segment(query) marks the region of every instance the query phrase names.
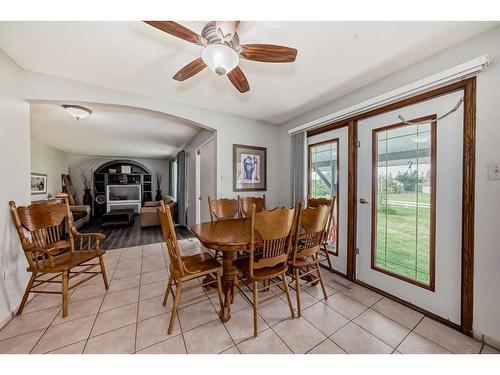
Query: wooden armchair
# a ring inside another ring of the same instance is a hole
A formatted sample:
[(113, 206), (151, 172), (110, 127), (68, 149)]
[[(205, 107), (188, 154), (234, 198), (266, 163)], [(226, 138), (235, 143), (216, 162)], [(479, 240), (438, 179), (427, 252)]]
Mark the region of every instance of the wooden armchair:
[[(296, 223), (297, 208), (279, 208), (269, 211), (256, 212), (256, 207), (253, 203), (251, 211), (251, 226), (250, 249), (248, 258), (239, 258), (233, 263), (238, 270), (238, 278), (253, 293), (253, 300), (249, 299), (237, 283), (236, 287), (240, 290), (241, 294), (254, 307), (254, 336), (257, 336), (258, 308), (259, 304), (277, 297), (282, 294), (286, 294), (292, 319), (295, 317), (286, 278), (288, 254), (291, 248), (292, 237)], [(259, 292), (267, 290), (272, 286), (283, 287), (282, 292), (278, 293), (259, 301)], [(260, 281), (264, 286), (260, 288), (259, 283)], [(256, 252), (257, 247), (260, 251)]]
[[(167, 333), (170, 335), (172, 332), (177, 310), (179, 306), (181, 293), (183, 284), (191, 280), (212, 275), (212, 277), (204, 280), (201, 285), (199, 284), (185, 288), (185, 291), (216, 284), (220, 305), (223, 306), (221, 279), (222, 266), (215, 259), (211, 254), (205, 252), (189, 256), (181, 256), (179, 245), (177, 241), (176, 234), (172, 217), (170, 207), (161, 200), (161, 207), (157, 209), (170, 260), (170, 274), (163, 302), (164, 307), (166, 305), (170, 292), (172, 292), (174, 302)], [(206, 295), (204, 292), (199, 295), (192, 298), (187, 302), (194, 300)]]
[[(323, 293), (326, 301), (327, 295), (320, 269), (318, 253), (321, 251), (321, 247), (325, 233), (324, 229), (330, 213), (330, 207), (323, 205), (316, 207), (309, 207), (305, 209), (299, 209), (298, 217), (297, 221), (298, 225), (291, 254), (288, 262), (290, 274), (295, 281), (295, 287), (297, 299), (297, 305), (298, 317), (301, 317), (301, 302), (300, 297), (301, 287), (320, 282)], [(306, 281), (302, 286), (301, 284), (302, 279)]]
[(265, 194), (263, 194), (263, 197), (242, 197), (238, 196), (239, 208), (239, 214), (240, 218), (245, 218), (250, 216), (252, 204), (255, 204), (256, 208), (256, 212), (260, 212), (266, 209), (265, 206)]
[[(17, 315), (22, 313), (30, 293), (62, 294), (63, 318), (68, 315), (68, 291), (98, 275), (102, 275), (105, 288), (109, 289), (103, 259), (104, 252), (99, 249), (100, 242), (106, 237), (100, 233), (79, 233), (74, 227), (67, 194), (63, 193), (56, 197), (62, 199), (64, 203), (57, 199), (48, 202), (35, 204), (23, 207), (17, 207), (14, 201), (9, 202), (14, 222), (28, 263), (27, 271), (32, 273), (30, 279), (18, 310)], [(40, 285), (58, 283), (62, 284), (61, 292), (42, 290)], [(65, 219), (70, 230), (67, 236), (60, 228)], [(84, 277), (69, 287), (69, 281), (82, 275)], [(100, 272), (91, 270), (100, 265)], [(30, 236), (24, 235), (27, 230)], [(91, 262), (96, 258), (99, 262)]]
[(329, 235), (334, 217), (335, 196), (331, 199), (325, 198), (312, 198), (308, 196), (307, 203), (307, 207), (313, 207), (326, 206), (330, 208), (330, 213), (324, 229), (325, 233), (321, 246), (321, 250), (320, 254), (322, 253), (323, 257), (327, 260), (330, 270), (332, 270), (332, 266), (327, 246), (328, 242)]

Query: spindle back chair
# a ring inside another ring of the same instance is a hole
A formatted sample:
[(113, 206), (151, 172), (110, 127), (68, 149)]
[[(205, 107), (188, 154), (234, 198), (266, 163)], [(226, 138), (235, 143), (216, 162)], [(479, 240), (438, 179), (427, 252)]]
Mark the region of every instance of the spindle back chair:
[[(98, 275), (102, 275), (105, 288), (108, 289), (108, 283), (103, 260), (104, 251), (100, 250), (100, 242), (106, 237), (100, 233), (80, 233), (74, 227), (67, 194), (61, 193), (57, 198), (46, 202), (36, 203), (26, 206), (17, 207), (14, 201), (9, 202), (11, 212), (22, 247), (28, 263), (27, 271), (32, 273), (16, 315), (22, 314), (30, 293), (39, 293), (62, 294), (63, 318), (68, 315), (68, 291), (73, 289)], [(61, 283), (61, 292), (51, 290), (41, 289), (43, 284)], [(83, 277), (77, 282), (70, 286), (69, 281), (79, 276)], [(100, 265), (100, 272), (91, 270)], [(68, 232), (66, 235), (64, 221), (67, 223)], [(98, 263), (92, 263), (93, 259), (98, 259)]]
[[(213, 284), (217, 286), (216, 290), (218, 294), (220, 304), (222, 307), (222, 294), (221, 277), (222, 267), (211, 254), (205, 252), (189, 256), (181, 256), (181, 249), (177, 240), (175, 229), (171, 213), (170, 207), (161, 201), (158, 211), (161, 226), (170, 259), (170, 264), (169, 269), (170, 273), (163, 302), (164, 307), (166, 304), (171, 290), (174, 302), (167, 333), (171, 335), (175, 320), (176, 314), (180, 304), (180, 298), (183, 284), (191, 280), (203, 277), (210, 276), (210, 278), (206, 278), (199, 284), (184, 288), (184, 292), (195, 288), (206, 287)], [(195, 296), (184, 302), (187, 303), (206, 296), (205, 291), (199, 295)]]
[(330, 256), (328, 249), (328, 243), (329, 235), (334, 218), (334, 214), (335, 202), (336, 198), (332, 197), (331, 199), (325, 198), (313, 198), (308, 195), (307, 203), (307, 207), (311, 207), (326, 206), (330, 208), (330, 213), (327, 221), (325, 225), (325, 234), (323, 238), (323, 241), (321, 245), (321, 252), (318, 254), (322, 254), (324, 259), (326, 259), (330, 270), (333, 270), (332, 266)]
[[(298, 230), (297, 235), (294, 239), (291, 255), (288, 262), (290, 274), (295, 281), (295, 285), (298, 316), (301, 317), (301, 300), (300, 298), (301, 288), (319, 282), (321, 286), (326, 301), (327, 294), (319, 266), (319, 254), (325, 233), (324, 229), (330, 213), (330, 207), (323, 205), (315, 207), (310, 207), (300, 210), (298, 214)], [(306, 280), (305, 284), (301, 285), (302, 280)]]

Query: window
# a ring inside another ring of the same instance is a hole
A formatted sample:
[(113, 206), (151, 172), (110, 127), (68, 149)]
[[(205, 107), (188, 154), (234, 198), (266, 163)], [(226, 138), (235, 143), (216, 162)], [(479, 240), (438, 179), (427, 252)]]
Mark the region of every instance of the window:
[(178, 178), (177, 163), (177, 159), (174, 159), (171, 163), (171, 170), (170, 177), (171, 175), (171, 180), (170, 185), (171, 183), (171, 188), (170, 195), (175, 199), (173, 200), (177, 200), (177, 182)]
[(309, 174), (308, 178), (309, 184), (309, 196), (313, 198), (328, 198), (335, 197), (334, 215), (329, 232), (328, 241), (328, 249), (331, 254), (338, 255), (338, 199), (338, 172), (339, 166), (338, 155), (339, 139), (335, 139), (324, 142), (309, 145)]
[(410, 282), (434, 290), (434, 233), (435, 211), (435, 144), (436, 134), (435, 123), (429, 123), (414, 125), (396, 125), (373, 130), (373, 172), (372, 201), (376, 203), (372, 209), (372, 268)]

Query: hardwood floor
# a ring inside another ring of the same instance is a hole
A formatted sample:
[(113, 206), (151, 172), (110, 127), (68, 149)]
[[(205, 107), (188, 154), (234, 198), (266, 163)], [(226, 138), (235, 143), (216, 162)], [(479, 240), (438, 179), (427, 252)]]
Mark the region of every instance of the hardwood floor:
[[(106, 238), (102, 243), (101, 248), (107, 250), (130, 247), (162, 242), (164, 240), (163, 237), (160, 226), (148, 227), (141, 228), (140, 223), (139, 216), (136, 215), (133, 224), (129, 226), (113, 227), (102, 227), (102, 218), (95, 218), (88, 224), (80, 229), (81, 232), (99, 232), (105, 234)], [(178, 239), (185, 239), (194, 237), (190, 230), (184, 226), (176, 226), (176, 232)]]

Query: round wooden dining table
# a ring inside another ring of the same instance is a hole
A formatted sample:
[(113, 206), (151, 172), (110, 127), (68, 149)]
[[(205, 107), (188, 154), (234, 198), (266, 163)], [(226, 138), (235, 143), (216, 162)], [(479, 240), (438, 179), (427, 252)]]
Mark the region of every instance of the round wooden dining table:
[(219, 313), (219, 316), (222, 322), (227, 322), (230, 318), (230, 306), (232, 302), (233, 293), (233, 289), (236, 277), (236, 269), (232, 262), (237, 258), (237, 251), (249, 250), (250, 240), (251, 225), (249, 217), (242, 219), (238, 219), (200, 223), (191, 227), (191, 230), (194, 234), (205, 247), (222, 252), (223, 260), (223, 266), (222, 285), (224, 297), (223, 305)]

